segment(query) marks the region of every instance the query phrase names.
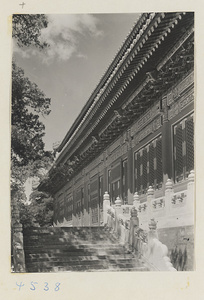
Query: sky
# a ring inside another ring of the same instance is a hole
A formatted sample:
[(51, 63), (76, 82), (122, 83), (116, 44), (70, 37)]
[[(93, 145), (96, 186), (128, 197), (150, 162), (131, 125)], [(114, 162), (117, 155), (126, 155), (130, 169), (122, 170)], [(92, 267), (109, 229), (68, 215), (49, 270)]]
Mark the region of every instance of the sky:
[(54, 15), (47, 15), (49, 23), (47, 28), (41, 31), (41, 39), (48, 42), (50, 46), (48, 49), (41, 51), (35, 48), (18, 48), (14, 40), (13, 47), (14, 58), (18, 66), (24, 69), (25, 76), (29, 78), (31, 82), (35, 82), (41, 90), (45, 93), (46, 97), (51, 98), (51, 113), (47, 116), (41, 119), (45, 126), (45, 134), (44, 141), (46, 150), (52, 150), (53, 143), (62, 141), (66, 134), (90, 96), (120, 48), (131, 29), (139, 17), (139, 14), (95, 14), (67, 15), (58, 14)]

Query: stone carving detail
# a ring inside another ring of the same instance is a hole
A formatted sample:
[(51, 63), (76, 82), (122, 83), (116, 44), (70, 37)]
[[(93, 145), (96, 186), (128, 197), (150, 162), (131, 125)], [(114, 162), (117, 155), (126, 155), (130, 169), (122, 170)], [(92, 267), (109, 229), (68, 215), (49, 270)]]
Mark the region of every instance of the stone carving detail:
[(152, 201), (152, 206), (153, 210), (160, 210), (164, 208), (165, 204), (164, 199), (162, 198), (157, 199)]
[(171, 199), (172, 206), (175, 207), (186, 205), (185, 204), (187, 196), (187, 193), (185, 192), (181, 193), (178, 193), (173, 195)]
[(138, 211), (140, 212), (140, 213), (148, 211), (147, 210), (147, 203), (146, 203), (139, 205)]

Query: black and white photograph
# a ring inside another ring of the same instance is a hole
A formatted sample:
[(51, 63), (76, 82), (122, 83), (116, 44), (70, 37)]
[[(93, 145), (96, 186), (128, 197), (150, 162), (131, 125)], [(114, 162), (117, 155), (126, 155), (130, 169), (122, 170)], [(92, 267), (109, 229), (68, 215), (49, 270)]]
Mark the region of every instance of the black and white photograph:
[(119, 272), (184, 272), (195, 271), (195, 198), (194, 129), (195, 125), (194, 108), (194, 11), (160, 11), (135, 13), (41, 14), (12, 14), (12, 27), (11, 134), (10, 216), (11, 220), (11, 273)]

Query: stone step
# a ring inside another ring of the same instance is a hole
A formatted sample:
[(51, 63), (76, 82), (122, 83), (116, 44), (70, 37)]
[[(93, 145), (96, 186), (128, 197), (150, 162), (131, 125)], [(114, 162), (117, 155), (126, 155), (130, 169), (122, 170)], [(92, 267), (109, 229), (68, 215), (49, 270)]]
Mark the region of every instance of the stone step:
[(112, 241), (109, 239), (103, 239), (99, 240), (93, 239), (88, 239), (84, 240), (75, 238), (76, 239), (64, 238), (60, 238), (46, 239), (26, 240), (24, 237), (24, 245), (29, 246), (33, 246), (37, 245), (41, 246), (44, 245), (54, 245), (71, 244), (76, 245), (80, 243), (81, 244), (87, 245), (88, 244), (100, 244), (103, 240), (103, 244), (106, 243), (118, 245), (118, 242), (116, 241)]
[(24, 229), (23, 232), (25, 236), (34, 235), (38, 234), (39, 235), (47, 235), (51, 234), (64, 235), (72, 234), (77, 235), (88, 235), (86, 234), (92, 235), (90, 234), (97, 235), (101, 235), (99, 234), (105, 235), (109, 234), (109, 232), (104, 230), (104, 228), (100, 227), (101, 228), (94, 227), (96, 228), (87, 228), (83, 227), (79, 228), (69, 227), (65, 227), (67, 228), (38, 228), (28, 229)]
[(60, 228), (54, 228), (33, 228), (30, 230), (24, 230), (24, 241), (25, 259), (27, 272), (53, 272), (88, 271), (116, 271), (125, 270), (144, 271), (146, 268), (141, 261), (125, 250), (125, 248), (118, 243), (117, 239), (102, 227), (91, 227), (76, 228), (72, 227)]
[[(49, 255), (47, 253), (43, 254), (32, 254), (26, 255), (26, 260), (33, 262), (47, 261), (51, 261), (53, 260), (58, 261), (62, 261), (62, 259), (67, 262), (72, 261), (81, 261), (85, 260), (87, 261), (97, 259), (102, 259), (104, 258), (99, 255), (85, 255), (77, 256), (79, 255), (71, 256), (66, 256), (60, 253), (53, 255)], [(126, 254), (122, 256), (120, 255), (112, 255), (106, 256), (104, 257), (110, 261), (115, 261), (127, 259), (132, 259), (134, 255), (130, 254)]]
[(44, 264), (39, 263), (33, 264), (31, 263), (27, 264), (27, 271), (32, 270), (32, 272), (39, 272), (46, 271), (51, 272), (55, 270), (56, 268), (58, 269), (62, 269), (62, 268), (67, 271), (82, 271), (103, 270), (119, 270), (117, 271), (125, 270), (129, 270), (133, 269), (139, 271), (148, 269), (146, 267), (142, 266), (138, 266), (134, 264), (130, 263), (126, 263), (112, 264), (108, 263), (105, 261), (94, 261), (91, 263), (84, 263), (69, 264), (69, 265), (63, 262), (59, 263), (57, 263), (53, 262), (52, 264), (48, 264), (44, 263)]
[(59, 245), (60, 246), (60, 250), (67, 251), (85, 251), (89, 250), (92, 251), (115, 251), (113, 250), (120, 251), (124, 251), (123, 247), (116, 244), (74, 244), (76, 245), (70, 244), (64, 244), (64, 243), (60, 245), (58, 244), (48, 245), (28, 245), (24, 244), (24, 250), (29, 252), (30, 251), (38, 252), (36, 251), (43, 252), (44, 252), (48, 250), (53, 250), (51, 251), (57, 250), (59, 249)]
[(102, 272), (106, 271), (115, 272), (143, 272), (148, 271), (150, 270), (146, 267), (141, 266), (141, 267), (122, 268), (118, 268), (118, 266), (112, 267), (114, 266), (104, 267), (102, 264), (101, 266), (97, 265), (98, 266), (92, 266), (92, 268), (83, 266), (73, 266), (69, 268), (63, 266), (51, 267), (41, 268), (43, 267), (37, 267), (34, 269), (33, 267), (29, 269), (28, 267), (27, 270), (28, 274), (30, 272), (34, 273), (39, 272)]

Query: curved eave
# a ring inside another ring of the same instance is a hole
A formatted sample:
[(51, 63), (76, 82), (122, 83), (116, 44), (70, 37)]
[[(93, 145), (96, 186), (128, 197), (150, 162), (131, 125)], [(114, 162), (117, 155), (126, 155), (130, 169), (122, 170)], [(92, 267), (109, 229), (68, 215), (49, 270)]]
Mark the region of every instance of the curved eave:
[[(102, 109), (106, 104), (108, 109), (110, 108), (113, 102), (121, 102), (122, 96), (126, 100), (127, 92), (127, 86), (131, 86), (133, 81), (135, 87), (140, 84), (140, 81), (144, 80), (147, 72), (156, 67), (160, 59), (160, 62), (165, 54), (166, 56), (169, 45), (174, 43), (174, 40), (180, 30), (181, 35), (180, 21), (183, 20), (180, 13), (168, 13), (165, 17), (161, 14), (156, 14), (154, 18), (144, 32), (141, 39), (139, 41), (131, 50), (125, 58), (115, 74), (111, 76), (112, 80), (107, 88), (96, 103), (77, 132), (77, 127), (83, 119), (83, 114), (79, 115), (76, 121), (72, 126), (58, 150), (64, 149), (56, 161), (61, 161), (62, 157), (71, 149), (77, 138), (77, 136), (83, 136), (84, 138), (83, 130), (87, 131), (94, 121), (95, 116), (102, 114)], [(174, 30), (174, 35), (170, 35), (172, 30)], [(188, 18), (184, 17), (186, 22), (188, 22)], [(84, 114), (87, 112), (84, 106)], [(104, 113), (102, 117), (106, 117), (106, 113)], [(186, 23), (182, 25), (185, 29)], [(168, 42), (166, 42), (166, 37), (168, 37)], [(101, 99), (104, 99), (102, 104)], [(76, 136), (73, 138), (73, 133)], [(163, 19), (161, 23), (161, 18)]]
[(123, 56), (132, 42), (136, 33), (141, 29), (146, 19), (148, 18), (149, 14), (147, 13), (143, 13), (140, 17), (139, 19), (133, 27), (133, 28), (130, 33), (127, 37), (116, 56), (101, 79), (98, 85), (91, 95), (90, 97), (84, 106), (76, 119), (70, 129), (56, 151), (60, 152), (64, 147), (69, 140), (72, 135), (91, 106), (95, 98), (99, 92), (101, 88), (103, 88), (104, 85), (116, 66)]

